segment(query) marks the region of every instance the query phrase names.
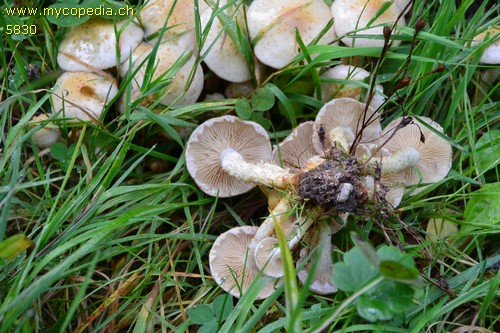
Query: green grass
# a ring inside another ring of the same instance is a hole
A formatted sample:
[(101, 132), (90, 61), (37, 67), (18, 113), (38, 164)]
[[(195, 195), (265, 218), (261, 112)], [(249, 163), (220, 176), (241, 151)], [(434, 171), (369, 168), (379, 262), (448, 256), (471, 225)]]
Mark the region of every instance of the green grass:
[[(42, 152), (33, 145), (29, 123), (34, 114), (50, 112), (49, 93), (58, 75), (57, 48), (65, 31), (39, 16), (37, 34), (19, 41), (2, 32), (0, 62), (0, 240), (23, 233), (33, 245), (11, 258), (0, 258), (0, 332), (125, 331), (148, 332), (196, 331), (197, 326), (190, 322), (188, 311), (200, 304), (211, 304), (222, 292), (209, 275), (208, 253), (216, 236), (237, 225), (258, 225), (268, 213), (266, 200), (258, 190), (228, 200), (209, 197), (199, 190), (186, 171), (184, 151), (187, 138), (179, 134), (214, 116), (234, 113), (236, 99), (202, 102), (181, 107), (162, 106), (159, 114), (140, 106), (138, 112), (118, 116), (112, 105), (98, 124), (86, 124), (78, 138), (69, 137), (70, 127), (59, 121), (68, 148), (66, 160), (54, 158), (54, 153)], [(255, 301), (260, 286), (256, 283), (234, 306), (219, 328), (221, 332), (317, 331), (318, 325), (328, 321), (327, 332), (447, 332), (474, 325), (492, 331), (500, 331), (499, 273), (488, 268), (500, 261), (499, 175), (500, 82), (483, 83), (480, 75), (499, 66), (478, 64), (482, 47), (470, 47), (471, 38), (488, 27), (500, 24), (500, 6), (485, 2), (474, 12), (465, 12), (475, 1), (416, 1), (408, 27), (401, 30), (402, 46), (391, 48), (381, 62), (377, 80), (389, 92), (399, 82), (410, 48), (418, 15), (428, 23), (418, 35), (406, 75), (413, 77), (410, 84), (391, 97), (383, 113), (384, 125), (402, 114), (428, 116), (441, 124), (453, 147), (453, 167), (447, 178), (415, 196), (406, 196), (399, 208), (400, 220), (380, 221), (370, 218), (350, 221), (345, 229), (333, 237), (340, 256), (354, 246), (348, 231), (357, 231), (376, 245), (399, 245), (413, 256), (422, 275), (453, 290), (455, 298), (422, 278), (412, 309), (405, 315), (388, 322), (370, 323), (358, 316), (354, 301), (359, 294), (313, 295), (291, 278), (267, 300)], [(276, 105), (261, 114), (273, 124), (269, 129), (274, 144), (280, 141), (297, 123), (314, 118), (321, 102), (312, 97), (319, 84), (316, 69), (339, 63), (341, 57), (368, 57), (364, 64), (373, 69), (381, 49), (312, 45), (288, 67), (272, 73), (262, 81), (276, 97)], [(425, 238), (428, 219), (440, 217), (457, 224), (459, 232), (448, 239), (433, 242)], [(248, 62), (252, 60), (251, 44), (238, 29), (232, 34)], [(43, 75), (37, 80), (28, 81), (27, 64), (40, 64)], [(207, 90), (221, 90), (224, 85), (212, 82), (206, 70)], [(295, 270), (286, 256), (287, 277)], [(446, 66), (443, 72), (432, 72), (440, 63)], [(199, 45), (204, 39), (197, 19)], [(152, 82), (151, 91), (166, 82)], [(162, 166), (160, 171), (152, 171), (153, 162)], [(96, 153), (96, 147), (106, 147), (103, 154)], [(34, 5), (24, 0), (19, 6)], [(36, 6), (50, 6), (46, 0)], [(30, 24), (35, 18), (21, 18)], [(7, 24), (2, 15), (0, 26)]]

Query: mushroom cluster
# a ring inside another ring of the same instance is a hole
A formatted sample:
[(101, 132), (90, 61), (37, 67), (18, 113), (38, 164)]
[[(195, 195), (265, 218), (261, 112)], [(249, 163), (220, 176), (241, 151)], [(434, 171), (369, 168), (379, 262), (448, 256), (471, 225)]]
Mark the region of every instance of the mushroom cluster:
[[(451, 168), (451, 146), (443, 136), (441, 127), (431, 119), (423, 117), (411, 122), (406, 117), (395, 119), (382, 130), (379, 114), (370, 107), (352, 98), (345, 97), (331, 100), (320, 109), (314, 122), (305, 122), (296, 127), (286, 139), (272, 151), (268, 135), (260, 125), (231, 116), (213, 118), (200, 125), (188, 140), (186, 152), (187, 169), (195, 181), (204, 192), (212, 196), (229, 197), (244, 193), (257, 185), (268, 189), (270, 214), (259, 227), (236, 227), (225, 232), (217, 238), (210, 253), (210, 267), (213, 278), (224, 290), (239, 298), (254, 279), (263, 279), (264, 286), (258, 297), (267, 298), (279, 284), (284, 274), (274, 223), (279, 223), (286, 237), (289, 249), (302, 245), (297, 263), (301, 268), (298, 277), (303, 282), (307, 280), (313, 260), (320, 260), (309, 288), (320, 295), (336, 292), (333, 282), (331, 235), (341, 229), (349, 214), (362, 215), (369, 205), (377, 204), (385, 209), (397, 207), (406, 191), (413, 195), (432, 183), (442, 180)], [(357, 149), (351, 149), (355, 141)]]
[[(64, 73), (58, 78), (51, 97), (53, 118), (62, 118), (74, 125), (82, 121), (98, 121), (114, 99), (118, 110), (122, 114), (138, 105), (148, 106), (159, 101), (166, 105), (187, 105), (196, 102), (201, 95), (204, 84), (204, 75), (200, 60), (216, 75), (229, 83), (245, 85), (259, 77), (262, 64), (278, 70), (291, 63), (300, 50), (297, 34), (304, 44), (314, 43), (327, 44), (335, 43), (339, 32), (346, 37), (350, 32), (359, 30), (361, 26), (337, 25), (338, 15), (361, 15), (363, 25), (366, 19), (375, 25), (381, 22), (394, 22), (393, 13), (400, 13), (406, 2), (397, 1), (382, 14), (373, 21), (377, 13), (378, 2), (371, 0), (364, 11), (349, 9), (338, 0), (330, 9), (322, 0), (280, 0), (272, 3), (262, 0), (255, 0), (248, 6), (242, 2), (230, 2), (226, 0), (215, 2), (184, 0), (175, 1), (157, 0), (147, 0), (140, 9), (139, 14), (117, 22), (97, 17), (93, 17), (81, 25), (69, 28), (59, 46), (57, 61)], [(324, 80), (334, 79), (359, 81), (360, 85), (351, 85), (339, 90), (339, 84), (325, 82), (326, 95), (320, 97), (325, 101), (334, 97), (359, 97), (362, 81), (369, 73), (360, 68), (338, 68), (325, 72)], [(376, 95), (371, 104), (376, 109), (383, 103), (382, 90), (378, 85)], [(240, 51), (247, 47), (249, 41), (253, 45), (254, 59), (249, 59)], [(202, 34), (196, 37), (197, 30), (195, 24), (198, 15)], [(228, 89), (229, 98), (236, 97)], [(333, 19), (336, 26), (330, 26)]]

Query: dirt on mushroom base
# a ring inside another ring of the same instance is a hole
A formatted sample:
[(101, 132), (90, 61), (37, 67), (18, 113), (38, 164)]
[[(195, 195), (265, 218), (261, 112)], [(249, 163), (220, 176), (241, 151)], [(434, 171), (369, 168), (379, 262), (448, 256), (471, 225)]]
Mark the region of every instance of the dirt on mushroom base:
[(361, 166), (355, 157), (343, 153), (335, 147), (332, 147), (330, 155), (328, 159), (315, 168), (302, 174), (299, 184), (298, 189), (299, 194), (302, 199), (307, 200), (314, 204), (318, 204), (327, 210), (334, 210), (338, 213), (355, 212), (367, 202), (368, 198), (367, 192), (361, 184)]

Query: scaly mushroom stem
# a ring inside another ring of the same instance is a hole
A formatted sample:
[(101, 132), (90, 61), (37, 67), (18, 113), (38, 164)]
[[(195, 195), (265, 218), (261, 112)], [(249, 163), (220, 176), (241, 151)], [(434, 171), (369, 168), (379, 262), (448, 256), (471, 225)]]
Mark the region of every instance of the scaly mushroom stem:
[(259, 227), (257, 231), (250, 244), (251, 251), (254, 251), (255, 248), (260, 241), (270, 236), (274, 233), (275, 228), (274, 223), (275, 218), (282, 224), (290, 217), (288, 213), (291, 208), (290, 202), (286, 198), (282, 198), (274, 208), (270, 214)]
[(309, 286), (309, 290), (324, 295), (335, 293), (337, 289), (333, 283), (333, 263), (331, 253), (332, 246), (331, 243), (331, 235), (340, 229), (333, 230), (332, 225), (326, 221), (321, 221), (318, 225), (312, 232), (312, 237), (310, 237), (308, 247), (303, 249), (307, 253), (303, 254), (301, 253), (301, 258), (297, 264), (298, 266), (302, 260), (305, 260), (310, 250), (317, 249), (315, 254), (298, 273), (299, 280), (304, 284), (306, 281), (310, 272), (310, 267), (314, 262), (316, 257), (318, 261), (313, 277)]
[[(277, 247), (277, 239), (273, 237), (269, 237), (263, 238), (255, 245), (254, 251), (255, 261), (259, 269), (263, 269), (264, 274), (270, 277), (277, 278), (282, 277), (284, 273), (281, 261), (281, 252), (279, 247)], [(317, 219), (323, 210), (319, 207), (315, 207), (306, 215), (301, 217), (300, 221), (297, 223), (297, 227), (293, 236), (288, 242), (288, 248), (293, 249), (300, 241), (316, 219)]]
[(408, 147), (401, 150), (397, 153), (389, 157), (384, 157), (383, 159), (377, 158), (372, 158), (368, 163), (368, 167), (374, 170), (377, 166), (377, 165), (381, 166), (381, 171), (382, 175), (392, 174), (397, 173), (409, 167), (415, 166), (419, 162), (420, 158), (420, 154), (414, 147)]
[(220, 153), (220, 159), (222, 168), (230, 175), (244, 182), (251, 183), (260, 184), (277, 188), (284, 189), (294, 183), (295, 177), (286, 170), (276, 165), (264, 162), (256, 163), (252, 163), (246, 162), (244, 156), (233, 149), (229, 148), (224, 150)]
[(354, 135), (350, 129), (341, 127), (337, 127), (328, 132), (328, 139), (332, 147), (336, 142), (338, 148), (342, 149), (344, 152), (348, 152), (350, 148), (350, 144), (348, 144), (348, 142), (352, 142), (354, 139)]

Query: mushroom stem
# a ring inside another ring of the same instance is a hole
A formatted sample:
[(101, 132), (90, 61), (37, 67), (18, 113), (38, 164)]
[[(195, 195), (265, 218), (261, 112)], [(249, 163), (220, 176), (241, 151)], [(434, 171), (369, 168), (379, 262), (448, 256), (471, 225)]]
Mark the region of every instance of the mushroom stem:
[(259, 227), (256, 233), (251, 242), (250, 247), (253, 252), (257, 243), (273, 234), (275, 229), (274, 224), (274, 219), (277, 219), (281, 225), (285, 221), (290, 217), (287, 213), (291, 208), (290, 202), (286, 198), (282, 198), (274, 208), (270, 214)]
[[(253, 249), (256, 263), (258, 268), (263, 270), (264, 274), (271, 277), (276, 278), (283, 276), (284, 272), (281, 263), (281, 251), (279, 247), (275, 246), (277, 242), (276, 238), (271, 238), (269, 233), (268, 237), (260, 239), (253, 244)], [(317, 219), (322, 211), (322, 208), (316, 207), (311, 210), (308, 214), (301, 217), (297, 225), (294, 236), (288, 241), (288, 248), (293, 249), (300, 241), (316, 219)]]
[(220, 154), (221, 167), (230, 175), (244, 182), (260, 184), (277, 188), (284, 189), (293, 182), (294, 177), (286, 170), (276, 165), (264, 162), (256, 163), (252, 163), (246, 162), (244, 156), (233, 149), (230, 148), (223, 150)]
[(401, 150), (397, 153), (389, 157), (386, 157), (382, 159), (378, 158), (372, 158), (368, 163), (368, 167), (375, 169), (377, 165), (381, 166), (382, 175), (392, 174), (397, 173), (409, 167), (415, 166), (419, 162), (420, 158), (420, 154), (414, 147), (408, 147)]
[[(299, 280), (303, 283), (305, 283), (310, 272), (310, 268), (315, 259), (318, 260), (315, 271), (310, 284), (307, 286), (310, 290), (319, 294), (325, 295), (333, 293), (337, 291), (337, 289), (333, 283), (333, 265), (331, 251), (332, 247), (331, 240), (331, 236), (334, 232), (331, 225), (326, 221), (322, 221), (312, 232), (308, 247), (304, 249), (307, 253), (315, 247), (316, 251), (314, 255), (298, 273)], [(301, 251), (301, 259), (298, 261), (304, 260), (307, 255), (302, 255)]]
[(354, 140), (354, 135), (350, 129), (342, 127), (337, 127), (328, 132), (328, 139), (332, 147), (336, 142), (338, 148), (342, 149), (344, 152), (348, 152), (350, 148), (348, 141), (351, 142)]

